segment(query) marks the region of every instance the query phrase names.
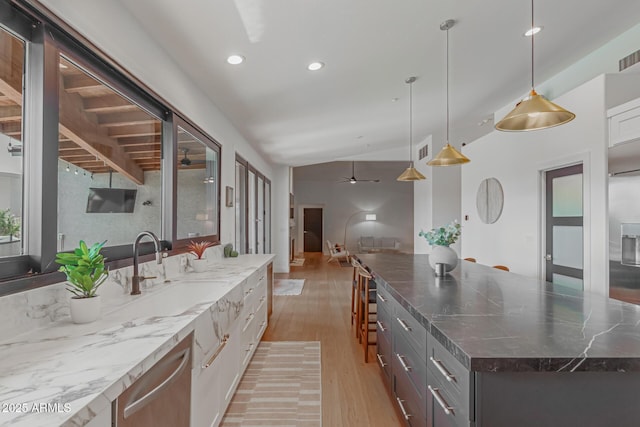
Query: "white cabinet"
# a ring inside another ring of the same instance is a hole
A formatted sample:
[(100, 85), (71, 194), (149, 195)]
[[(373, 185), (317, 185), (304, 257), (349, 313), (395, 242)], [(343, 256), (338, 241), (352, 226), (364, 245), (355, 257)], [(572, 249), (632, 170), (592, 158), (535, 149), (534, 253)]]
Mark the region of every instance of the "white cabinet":
[(640, 140), (640, 98), (626, 103), (607, 110), (607, 114), (609, 125), (609, 146), (611, 147), (621, 143), (637, 140)]
[(267, 293), (266, 266), (257, 270), (208, 310), (196, 319), (194, 350), (194, 366), (192, 372), (191, 426), (196, 427), (215, 427), (219, 425), (246, 368), (254, 353), (267, 325), (267, 314), (266, 307)]
[(112, 425), (111, 406), (109, 405), (93, 417), (89, 423), (84, 426), (86, 427), (111, 427)]

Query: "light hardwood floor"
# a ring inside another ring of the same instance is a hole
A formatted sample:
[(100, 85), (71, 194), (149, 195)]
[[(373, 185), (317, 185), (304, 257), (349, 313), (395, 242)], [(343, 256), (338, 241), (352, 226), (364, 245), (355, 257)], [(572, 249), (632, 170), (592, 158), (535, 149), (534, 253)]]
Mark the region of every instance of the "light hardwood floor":
[(302, 294), (297, 296), (274, 296), (273, 312), (263, 339), (267, 341), (320, 341), (322, 358), (322, 409), (323, 427), (390, 427), (403, 425), (395, 411), (384, 385), (381, 373), (376, 361), (374, 347), (370, 351), (369, 363), (365, 364), (362, 348), (355, 337), (350, 321), (349, 309), (352, 268), (342, 267), (333, 262), (328, 264), (321, 253), (304, 253), (305, 263), (303, 267), (291, 267), (290, 274), (276, 274), (276, 278), (306, 279)]

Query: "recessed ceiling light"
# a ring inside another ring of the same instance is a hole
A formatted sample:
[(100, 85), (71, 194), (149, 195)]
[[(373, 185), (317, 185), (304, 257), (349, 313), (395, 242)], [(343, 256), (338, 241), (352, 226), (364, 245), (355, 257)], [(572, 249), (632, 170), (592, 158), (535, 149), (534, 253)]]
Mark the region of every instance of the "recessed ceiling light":
[(227, 62), (230, 64), (235, 65), (241, 64), (244, 60), (245, 59), (243, 56), (239, 55), (232, 55), (227, 58)]
[(544, 28), (542, 27), (536, 26), (523, 33), (525, 34), (523, 35), (528, 37), (538, 33), (539, 32)]
[(396, 102), (400, 99), (397, 97), (395, 97), (391, 99), (392, 102)]
[(325, 64), (321, 62), (313, 62), (309, 64), (307, 68), (311, 71), (315, 71), (319, 70), (324, 67)]

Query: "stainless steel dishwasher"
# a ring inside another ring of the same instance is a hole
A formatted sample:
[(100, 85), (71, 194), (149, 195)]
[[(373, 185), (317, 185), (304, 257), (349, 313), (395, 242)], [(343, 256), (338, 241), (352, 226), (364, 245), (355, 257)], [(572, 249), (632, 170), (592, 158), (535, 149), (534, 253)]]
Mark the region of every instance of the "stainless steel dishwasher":
[(179, 343), (147, 372), (122, 393), (113, 404), (113, 417), (116, 427), (189, 427), (190, 419), (191, 361), (191, 349), (193, 337), (193, 332)]

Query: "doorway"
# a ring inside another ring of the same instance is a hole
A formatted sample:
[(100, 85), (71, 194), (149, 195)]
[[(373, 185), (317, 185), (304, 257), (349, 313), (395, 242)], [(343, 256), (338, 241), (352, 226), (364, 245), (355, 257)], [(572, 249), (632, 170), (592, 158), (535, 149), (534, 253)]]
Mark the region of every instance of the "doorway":
[(545, 259), (546, 281), (579, 290), (584, 290), (584, 236), (583, 217), (584, 213), (583, 176), (583, 165), (579, 164), (545, 172), (546, 218), (546, 251)]
[(323, 208), (303, 208), (303, 248), (304, 252), (322, 252), (323, 232), (322, 233), (323, 225)]

